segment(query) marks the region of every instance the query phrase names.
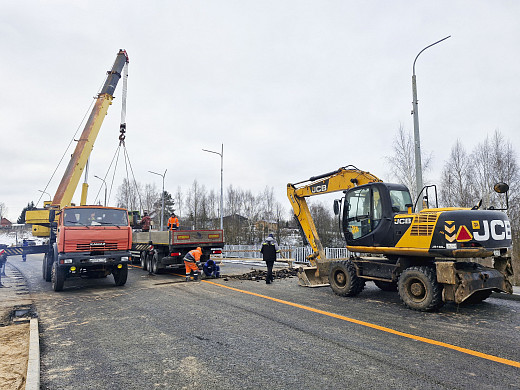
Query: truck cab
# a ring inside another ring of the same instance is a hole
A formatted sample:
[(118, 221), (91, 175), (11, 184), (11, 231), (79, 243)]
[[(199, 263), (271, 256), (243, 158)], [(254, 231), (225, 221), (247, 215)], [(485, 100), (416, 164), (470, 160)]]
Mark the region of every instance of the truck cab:
[(56, 239), (53, 250), (53, 258), (47, 255), (44, 259), (44, 277), (47, 270), (47, 277), (52, 281), (54, 291), (60, 291), (63, 287), (65, 279), (73, 277), (104, 277), (110, 274), (114, 275), (116, 285), (120, 286), (126, 283), (132, 238), (132, 231), (130, 226), (126, 209), (109, 207), (93, 206), (80, 206), (76, 207), (66, 207), (61, 210), (56, 229)]

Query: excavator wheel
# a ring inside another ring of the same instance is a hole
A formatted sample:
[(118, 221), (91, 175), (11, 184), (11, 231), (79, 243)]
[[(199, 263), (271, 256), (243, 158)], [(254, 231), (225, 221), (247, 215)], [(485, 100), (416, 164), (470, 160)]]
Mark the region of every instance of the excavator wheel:
[(396, 292), (397, 290), (397, 282), (388, 282), (376, 280), (374, 280), (374, 283), (377, 287), (383, 291)]
[(342, 260), (344, 261), (333, 262), (330, 267), (329, 280), (330, 285), (335, 294), (342, 296), (356, 296), (362, 291), (365, 285), (365, 280), (357, 276), (354, 264), (349, 260)]
[(442, 287), (437, 281), (435, 267), (427, 266), (413, 266), (404, 270), (400, 276), (398, 282), (398, 289), (401, 299), (405, 305), (411, 309), (419, 311), (434, 311), (440, 308), (444, 303), (442, 299)]

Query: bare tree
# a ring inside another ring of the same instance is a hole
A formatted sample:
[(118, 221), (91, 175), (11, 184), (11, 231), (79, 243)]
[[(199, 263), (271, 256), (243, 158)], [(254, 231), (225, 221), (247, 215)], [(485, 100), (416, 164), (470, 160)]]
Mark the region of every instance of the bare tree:
[(475, 188), (473, 184), (473, 178), (474, 172), (472, 163), (461, 142), (457, 140), (451, 151), (448, 161), (445, 162), (442, 174), (440, 194), (441, 203), (447, 206), (470, 207), (476, 204), (477, 198), (475, 195)]
[(4, 203), (2, 202), (0, 202), (0, 219), (4, 217), (6, 214), (8, 210), (8, 209)]
[(126, 208), (129, 210), (141, 210), (141, 202), (139, 193), (143, 191), (140, 189), (141, 185), (137, 183), (137, 185), (130, 183), (125, 177), (122, 184), (118, 188), (116, 198), (116, 203), (118, 207)]
[[(401, 124), (394, 139), (392, 147), (393, 153), (391, 156), (387, 156), (386, 160), (390, 166), (391, 172), (398, 182), (407, 186), (413, 199), (417, 199), (415, 160), (415, 145), (412, 132), (406, 132)], [(431, 153), (426, 155), (422, 154), (422, 168), (424, 174), (430, 169), (432, 158)]]

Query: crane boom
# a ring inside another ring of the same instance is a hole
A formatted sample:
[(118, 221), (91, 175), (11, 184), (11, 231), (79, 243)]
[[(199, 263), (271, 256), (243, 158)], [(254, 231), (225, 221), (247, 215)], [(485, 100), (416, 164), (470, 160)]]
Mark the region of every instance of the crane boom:
[[(52, 201), (50, 205), (46, 204), (46, 208), (26, 211), (26, 223), (32, 225), (32, 232), (34, 236), (43, 237), (48, 237), (51, 233), (49, 218), (49, 209), (59, 210), (71, 204), (72, 199), (80, 180), (81, 176), (85, 170), (90, 155), (104, 119), (107, 113), (108, 107), (112, 104), (113, 96), (115, 90), (122, 73), (124, 67), (129, 61), (126, 51), (121, 49), (118, 53), (115, 61), (110, 71), (107, 72), (107, 77), (103, 86), (98, 96), (78, 142)], [(88, 185), (85, 183), (83, 187), (81, 202), (82, 204), (86, 203), (86, 192)]]
[(113, 65), (112, 69), (108, 72), (108, 76), (101, 91), (98, 95), (97, 99), (74, 151), (53, 199), (52, 205), (60, 209), (70, 204), (75, 191), (77, 187), (90, 155), (101, 126), (106, 115), (108, 108), (112, 103), (114, 91), (120, 78), (124, 66), (128, 61), (128, 57), (126, 51), (120, 50)]

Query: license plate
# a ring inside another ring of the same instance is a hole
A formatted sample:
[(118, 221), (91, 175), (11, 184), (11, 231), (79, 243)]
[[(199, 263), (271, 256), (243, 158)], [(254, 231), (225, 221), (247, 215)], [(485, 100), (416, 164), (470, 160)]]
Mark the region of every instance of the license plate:
[(106, 262), (106, 259), (104, 258), (94, 258), (90, 259), (90, 262), (95, 263), (102, 263)]

